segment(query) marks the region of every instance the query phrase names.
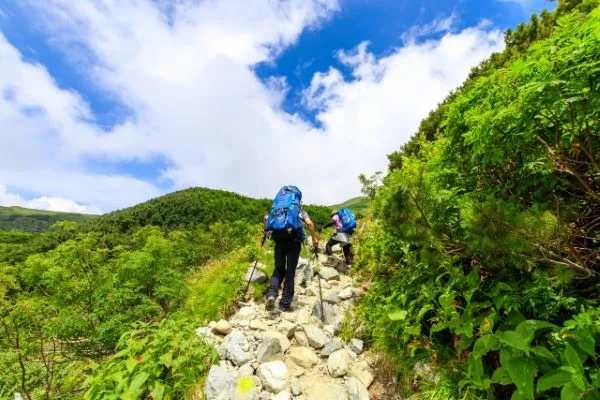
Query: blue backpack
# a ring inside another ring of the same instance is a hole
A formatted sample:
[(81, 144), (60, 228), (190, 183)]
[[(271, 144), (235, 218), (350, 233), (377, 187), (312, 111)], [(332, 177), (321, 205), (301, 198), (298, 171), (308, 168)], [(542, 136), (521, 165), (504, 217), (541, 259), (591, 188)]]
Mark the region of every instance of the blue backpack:
[(275, 197), (272, 208), (267, 220), (266, 230), (272, 232), (272, 238), (276, 240), (296, 238), (304, 241), (304, 235), (303, 222), (300, 215), (302, 194), (300, 190), (294, 186), (283, 186)]
[(340, 218), (342, 223), (342, 227), (341, 232), (351, 234), (353, 233), (357, 226), (357, 223), (355, 217), (351, 211), (347, 208), (342, 208), (338, 210), (338, 215)]

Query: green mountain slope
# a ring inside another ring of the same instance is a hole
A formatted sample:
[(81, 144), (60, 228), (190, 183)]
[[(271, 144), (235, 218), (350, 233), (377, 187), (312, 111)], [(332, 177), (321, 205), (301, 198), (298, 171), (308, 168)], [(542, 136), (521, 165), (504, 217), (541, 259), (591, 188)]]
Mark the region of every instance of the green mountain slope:
[(82, 222), (96, 217), (95, 216), (82, 214), (57, 212), (37, 210), (18, 207), (0, 207), (0, 230), (14, 230), (30, 232), (37, 232), (44, 231), (57, 221), (65, 221)]
[(369, 198), (362, 196), (356, 197), (348, 200), (340, 204), (329, 207), (335, 209), (344, 208), (348, 208), (354, 212), (354, 213), (358, 213), (363, 214), (365, 213), (369, 206)]
[[(107, 214), (90, 223), (90, 228), (112, 231), (116, 230), (124, 232), (136, 227), (152, 225), (173, 229), (197, 226), (208, 226), (216, 222), (231, 222), (243, 220), (252, 223), (261, 223), (265, 213), (269, 211), (272, 204), (272, 199), (256, 199), (240, 195), (233, 192), (203, 188), (192, 188), (174, 192), (132, 207)], [(328, 220), (329, 212), (327, 207), (308, 205), (304, 207), (318, 226), (322, 225)]]

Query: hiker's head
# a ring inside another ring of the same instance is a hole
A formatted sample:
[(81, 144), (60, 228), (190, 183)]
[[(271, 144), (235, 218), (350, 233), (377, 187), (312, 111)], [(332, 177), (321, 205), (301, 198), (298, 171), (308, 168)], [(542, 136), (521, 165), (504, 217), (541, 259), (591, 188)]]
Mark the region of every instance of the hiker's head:
[(333, 210), (330, 215), (332, 217), (334, 217), (336, 214), (337, 216), (338, 210)]

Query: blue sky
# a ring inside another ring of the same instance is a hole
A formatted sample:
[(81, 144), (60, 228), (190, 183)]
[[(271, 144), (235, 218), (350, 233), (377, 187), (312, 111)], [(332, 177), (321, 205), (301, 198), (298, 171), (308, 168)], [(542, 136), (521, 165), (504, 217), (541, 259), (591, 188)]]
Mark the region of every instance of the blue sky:
[(246, 1), (232, 8), (230, 1), (154, 0), (111, 2), (100, 0), (73, 2), (65, 0), (9, 0), (0, 5), (0, 123), (3, 127), (0, 171), (0, 205), (19, 205), (69, 211), (102, 212), (128, 206), (175, 189), (200, 186), (231, 190), (254, 196), (269, 197), (283, 184), (297, 183), (311, 202), (331, 204), (360, 193), (356, 175), (385, 168), (387, 155), (411, 137), (421, 118), (466, 77), (471, 67), (502, 47), (502, 31), (529, 19), (530, 14), (555, 5), (544, 0), (485, 1), (329, 0)]

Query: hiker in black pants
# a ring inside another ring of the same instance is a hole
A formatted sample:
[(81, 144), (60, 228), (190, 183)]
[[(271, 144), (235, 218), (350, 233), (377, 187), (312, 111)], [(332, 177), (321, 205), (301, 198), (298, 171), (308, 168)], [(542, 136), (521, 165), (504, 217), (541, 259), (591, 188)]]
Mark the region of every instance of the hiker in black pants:
[(325, 249), (325, 254), (329, 256), (333, 255), (332, 247), (338, 243), (342, 248), (346, 264), (346, 268), (349, 269), (352, 267), (354, 256), (350, 239), (350, 234), (342, 232), (342, 221), (336, 209), (331, 214), (331, 221), (324, 225), (323, 228), (324, 229), (330, 226), (334, 226), (335, 232), (333, 236), (327, 241)]
[[(283, 290), (279, 305), (280, 310), (285, 311), (289, 311), (294, 295), (294, 279), (304, 235), (303, 229), (298, 229), (290, 235), (278, 235), (276, 231), (272, 231), (271, 237), (275, 242), (274, 258), (275, 264), (275, 269), (270, 281), (270, 286), (267, 292), (267, 297), (266, 310), (273, 310), (275, 303), (282, 280), (283, 282)], [(299, 213), (297, 216), (300, 225), (303, 221), (307, 226), (311, 235), (313, 248), (318, 250), (318, 241), (313, 222), (305, 211), (298, 207)], [(264, 223), (265, 232), (268, 232), (268, 216), (265, 216)]]

